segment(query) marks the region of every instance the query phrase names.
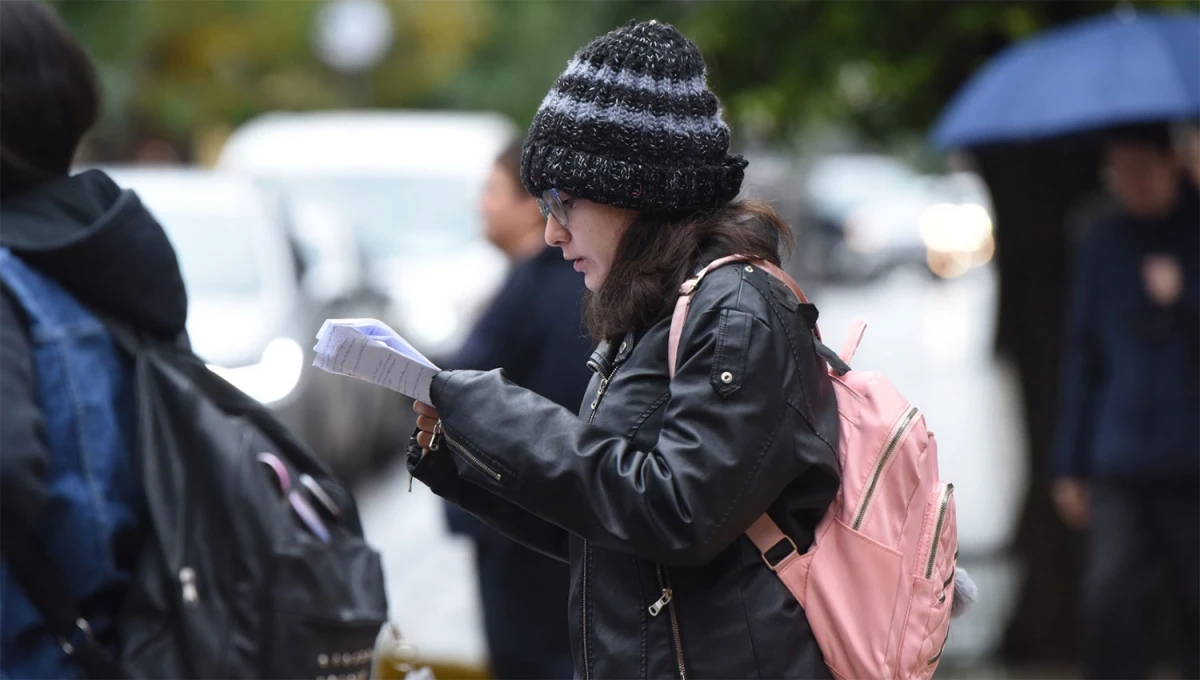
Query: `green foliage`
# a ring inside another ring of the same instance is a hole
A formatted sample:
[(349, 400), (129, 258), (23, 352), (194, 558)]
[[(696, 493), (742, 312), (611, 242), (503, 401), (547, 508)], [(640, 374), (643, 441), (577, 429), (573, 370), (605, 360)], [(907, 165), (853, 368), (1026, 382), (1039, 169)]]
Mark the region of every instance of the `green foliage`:
[[(754, 141), (786, 138), (814, 122), (836, 121), (873, 141), (892, 141), (925, 131), (948, 99), (971, 73), (1001, 48), (1043, 29), (1114, 8), (1112, 0), (993, 2), (974, 1), (835, 0), (388, 0), (396, 40), (383, 62), (368, 75), (354, 78), (333, 72), (316, 57), (311, 46), (318, 0), (60, 0), (56, 7), (96, 59), (108, 103), (100, 133), (116, 155), (138, 134), (154, 134), (187, 144), (214, 129), (229, 129), (264, 111), (358, 106), (493, 109), (525, 125), (568, 58), (588, 40), (629, 20), (654, 18), (675, 23), (702, 48), (710, 67), (710, 78), (739, 134)], [(1162, 6), (1196, 9), (1195, 1), (1156, 0), (1136, 3), (1137, 9)]]

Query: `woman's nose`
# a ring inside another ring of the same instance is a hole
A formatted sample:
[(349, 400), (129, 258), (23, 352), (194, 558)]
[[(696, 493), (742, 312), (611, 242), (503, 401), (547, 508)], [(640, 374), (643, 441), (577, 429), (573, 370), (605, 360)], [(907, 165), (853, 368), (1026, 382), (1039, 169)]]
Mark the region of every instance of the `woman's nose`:
[(552, 215), (547, 217), (544, 235), (544, 239), (547, 244), (552, 247), (563, 247), (570, 239), (570, 234)]

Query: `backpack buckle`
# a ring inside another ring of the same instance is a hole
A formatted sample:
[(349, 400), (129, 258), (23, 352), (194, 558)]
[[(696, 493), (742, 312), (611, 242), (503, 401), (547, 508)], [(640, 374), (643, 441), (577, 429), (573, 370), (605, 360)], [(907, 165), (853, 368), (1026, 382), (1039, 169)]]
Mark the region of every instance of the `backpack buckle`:
[(778, 567), (790, 557), (795, 554), (798, 554), (798, 548), (794, 541), (791, 537), (784, 535), (783, 539), (775, 544), (772, 549), (780, 544), (785, 539), (791, 546), (791, 551), (776, 563), (772, 565), (766, 554), (771, 550), (761, 552), (760, 555), (764, 563), (772, 572), (776, 572)]
[(695, 293), (703, 276), (701, 275), (696, 277), (686, 280), (681, 284), (679, 294), (684, 297), (690, 297)]

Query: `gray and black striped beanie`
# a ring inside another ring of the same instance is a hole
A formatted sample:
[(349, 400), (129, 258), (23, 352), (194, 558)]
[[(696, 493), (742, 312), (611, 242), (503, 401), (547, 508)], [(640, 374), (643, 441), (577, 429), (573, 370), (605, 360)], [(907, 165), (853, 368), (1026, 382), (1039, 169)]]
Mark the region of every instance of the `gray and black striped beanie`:
[(730, 130), (721, 117), (719, 102), (706, 85), (706, 68), (699, 49), (671, 25), (651, 21), (626, 25), (596, 39), (577, 52), (541, 104), (532, 122), (522, 153), (521, 169), (523, 186), (535, 196), (552, 187), (595, 202), (661, 215), (685, 215), (724, 205), (738, 195), (747, 163), (741, 156), (729, 155)]

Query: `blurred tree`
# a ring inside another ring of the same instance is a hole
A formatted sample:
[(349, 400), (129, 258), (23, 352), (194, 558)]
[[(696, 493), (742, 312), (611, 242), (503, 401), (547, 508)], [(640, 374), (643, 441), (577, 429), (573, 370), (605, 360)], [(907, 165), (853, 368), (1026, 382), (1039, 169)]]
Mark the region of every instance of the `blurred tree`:
[[(632, 19), (656, 18), (675, 23), (701, 47), (710, 66), (710, 82), (726, 105), (737, 132), (752, 141), (784, 139), (816, 120), (841, 120), (873, 142), (888, 143), (906, 135), (923, 134), (943, 105), (978, 66), (1002, 47), (1051, 26), (1115, 9), (1112, 0), (989, 2), (897, 2), (893, 0), (736, 2), (703, 0), (543, 0), (522, 2), (495, 0), (489, 4), (493, 18), (491, 30), (457, 77), (428, 92), (419, 103), (438, 106), (498, 109), (523, 122), (528, 120), (566, 61), (587, 40)], [(1189, 6), (1185, 0), (1153, 0), (1136, 6)]]
[(419, 101), (426, 90), (454, 78), (489, 28), (487, 6), (476, 0), (389, 2), (396, 37), (389, 55), (368, 77), (367, 101), (362, 101), (354, 79), (335, 72), (320, 62), (312, 47), (315, 16), (321, 3), (311, 0), (282, 2), (233, 0), (148, 0), (143, 2), (59, 1), (57, 8), (94, 57), (103, 82), (107, 112), (91, 141), (91, 156), (103, 160), (130, 158), (144, 139), (164, 139), (182, 148), (186, 157), (195, 139), (235, 126), (260, 113), (281, 109), (322, 109), (361, 105), (404, 107)]
[[(923, 133), (952, 93), (980, 64), (1006, 44), (1053, 25), (1114, 8), (1112, 0), (989, 2), (896, 2), (891, 0), (735, 2), (694, 0), (389, 0), (396, 35), (389, 55), (364, 81), (354, 82), (329, 70), (314, 56), (311, 39), (318, 0), (147, 0), (143, 2), (58, 1), (59, 9), (98, 60), (110, 106), (99, 136), (125, 142), (133, 136), (128, 121), (135, 120), (158, 135), (187, 139), (215, 126), (233, 126), (262, 111), (350, 106), (433, 107), (500, 110), (524, 124), (573, 52), (593, 37), (632, 19), (657, 18), (675, 23), (699, 44), (710, 64), (710, 78), (739, 134), (753, 141), (785, 138), (815, 120), (839, 120), (874, 142), (888, 143), (902, 136)], [(1136, 5), (1188, 6), (1187, 0), (1154, 0)]]
[[(849, 123), (870, 140), (884, 143), (909, 133), (924, 133), (953, 93), (987, 59), (1008, 44), (1049, 27), (1094, 14), (1113, 11), (1115, 2), (1082, 0), (1070, 2), (896, 2), (888, 0), (837, 2), (793, 0), (778, 2), (697, 2), (681, 24), (702, 48), (710, 65), (710, 78), (715, 89), (724, 96), (734, 116), (751, 125), (751, 134), (770, 137), (784, 136), (817, 117)], [(1152, 5), (1188, 6), (1184, 1), (1138, 2), (1138, 8)]]

